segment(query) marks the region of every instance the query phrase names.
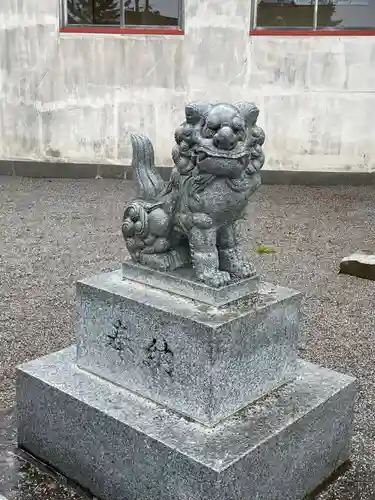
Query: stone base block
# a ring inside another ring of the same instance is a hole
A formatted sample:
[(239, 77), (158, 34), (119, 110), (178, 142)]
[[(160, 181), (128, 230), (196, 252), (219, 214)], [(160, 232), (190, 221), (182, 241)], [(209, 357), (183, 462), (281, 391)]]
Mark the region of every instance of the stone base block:
[[(277, 387), (292, 379), (295, 374), (299, 336), (299, 322), (301, 295), (293, 290), (261, 283), (256, 295), (252, 294), (253, 284), (251, 280), (237, 283), (228, 293), (229, 298), (250, 289), (250, 295), (239, 302), (218, 308), (144, 283), (136, 282), (131, 272), (132, 279), (124, 279), (121, 270), (94, 276), (77, 284), (80, 321), (77, 328), (78, 350), (78, 364), (80, 368), (172, 409), (208, 426), (212, 426)], [(181, 283), (180, 275), (167, 275), (159, 279), (159, 287)], [(153, 270), (142, 271), (141, 266), (132, 266), (141, 277), (149, 276), (153, 283), (157, 274)], [(197, 287), (197, 296), (204, 292)], [(187, 291), (186, 282), (182, 290)]]
[(18, 440), (21, 447), (89, 490), (101, 500), (279, 500), (300, 500), (315, 488), (348, 459), (348, 444), (356, 389), (352, 378), (299, 360), (298, 377), (293, 381), (212, 428), (194, 422), (111, 383), (78, 369), (75, 363), (75, 348), (70, 348), (29, 363), (19, 368), (17, 385), (18, 413)]

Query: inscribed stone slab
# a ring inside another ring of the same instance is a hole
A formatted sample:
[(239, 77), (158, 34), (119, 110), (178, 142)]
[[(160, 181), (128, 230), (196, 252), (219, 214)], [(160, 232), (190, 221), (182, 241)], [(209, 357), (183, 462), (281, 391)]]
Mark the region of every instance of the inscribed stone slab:
[(99, 275), (78, 283), (78, 294), (80, 303), (78, 333), (78, 363), (79, 367), (153, 400), (207, 425), (213, 425), (274, 388), (293, 378), (295, 373), (299, 330), (299, 312), (301, 295), (285, 288), (262, 284), (257, 295), (227, 308), (217, 308), (122, 278), (122, 273), (118, 271)]

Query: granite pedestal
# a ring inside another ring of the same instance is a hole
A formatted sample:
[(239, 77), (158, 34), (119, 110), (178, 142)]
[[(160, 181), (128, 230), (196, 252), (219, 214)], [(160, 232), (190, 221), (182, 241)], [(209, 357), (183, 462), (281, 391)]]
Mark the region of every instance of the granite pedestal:
[[(19, 445), (104, 500), (300, 500), (327, 478), (347, 459), (355, 392), (355, 379), (299, 360), (296, 355), (299, 333), (300, 293), (260, 282), (256, 276), (222, 290), (198, 284), (185, 272), (172, 273), (164, 278), (145, 268), (126, 263), (120, 271), (104, 274), (79, 282), (77, 286), (80, 317), (77, 335), (78, 345), (23, 365), (18, 369), (17, 392), (19, 423)], [(196, 298), (190, 292), (196, 288)]]
[[(203, 285), (197, 288), (197, 300), (181, 296), (185, 287), (179, 273), (172, 274), (165, 282), (161, 273), (148, 270), (149, 279), (159, 277), (158, 288), (124, 278), (120, 271), (100, 275), (78, 283), (79, 310), (78, 349), (78, 366), (90, 372), (164, 405), (209, 426), (213, 425), (278, 386), (293, 378), (296, 367), (296, 349), (298, 337), (300, 294), (290, 290), (265, 284), (256, 288), (259, 279), (245, 280), (246, 285), (239, 283), (237, 292), (233, 294), (229, 285), (226, 304), (223, 291)], [(207, 304), (209, 297), (214, 297), (222, 292), (221, 308)], [(169, 290), (172, 279), (180, 288), (180, 295), (163, 290), (164, 284)], [(205, 288), (205, 302), (200, 301), (200, 291)]]
[(77, 368), (75, 348), (70, 348), (29, 363), (20, 368), (18, 378), (19, 445), (104, 500), (286, 500), (300, 500), (330, 475), (337, 467), (348, 459), (348, 446), (355, 390), (352, 378), (303, 362), (298, 362), (298, 374), (294, 381), (228, 419), (212, 429), (181, 417), (176, 413), (102, 379)]

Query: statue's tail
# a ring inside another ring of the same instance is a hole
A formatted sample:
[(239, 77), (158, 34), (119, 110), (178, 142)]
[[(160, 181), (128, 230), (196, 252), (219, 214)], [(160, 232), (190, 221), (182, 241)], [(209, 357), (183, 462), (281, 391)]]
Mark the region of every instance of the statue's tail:
[(155, 167), (154, 160), (154, 148), (149, 138), (143, 135), (133, 134), (132, 133), (131, 138), (133, 150), (133, 155), (132, 166), (134, 177), (136, 181), (140, 198), (144, 200), (151, 200), (155, 199), (165, 186), (165, 183)]

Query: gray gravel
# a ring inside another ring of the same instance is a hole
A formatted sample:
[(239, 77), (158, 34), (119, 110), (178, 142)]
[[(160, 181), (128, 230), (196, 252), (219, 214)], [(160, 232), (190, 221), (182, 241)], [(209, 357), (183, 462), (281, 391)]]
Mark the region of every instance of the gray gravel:
[[(373, 338), (375, 319), (373, 312), (374, 282), (337, 274), (342, 257), (358, 249), (374, 249), (375, 188), (314, 188), (279, 186), (263, 186), (257, 196), (257, 207), (254, 218), (249, 224), (245, 245), (250, 253), (258, 243), (274, 247), (277, 253), (255, 256), (259, 270), (265, 279), (301, 290), (306, 294), (303, 310), (302, 330), (306, 346), (301, 355), (312, 362), (356, 376), (360, 386), (353, 443), (353, 465), (343, 476), (318, 496), (319, 500), (375, 500), (375, 384)], [(76, 280), (101, 271), (117, 268), (126, 255), (119, 229), (124, 204), (133, 194), (132, 186), (122, 181), (102, 180), (38, 180), (0, 177), (0, 229), (2, 238), (0, 260), (0, 341), (0, 411), (14, 406), (14, 371), (17, 364), (69, 345), (74, 341), (75, 306), (74, 300)], [(32, 498), (17, 490), (16, 499)], [(73, 498), (70, 494), (61, 493), (58, 499)]]

